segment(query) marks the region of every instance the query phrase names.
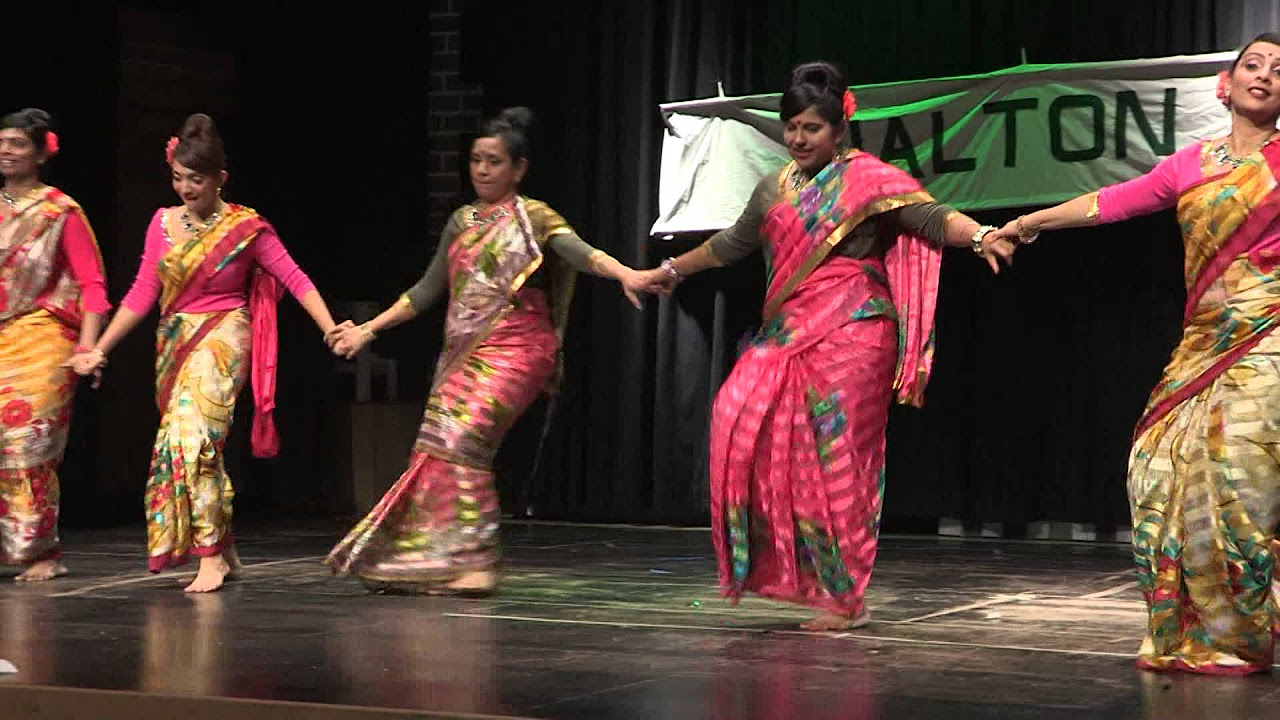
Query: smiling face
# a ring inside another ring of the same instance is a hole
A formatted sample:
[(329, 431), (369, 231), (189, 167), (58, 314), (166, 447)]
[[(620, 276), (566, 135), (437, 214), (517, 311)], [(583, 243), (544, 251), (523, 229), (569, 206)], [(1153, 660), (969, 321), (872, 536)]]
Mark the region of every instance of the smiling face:
[(19, 183), (30, 180), (38, 175), (40, 165), (45, 159), (44, 153), (39, 152), (34, 143), (23, 130), (15, 128), (0, 129), (0, 172), (7, 182)]
[(1280, 116), (1280, 46), (1260, 40), (1247, 47), (1231, 71), (1229, 78), (1229, 98), (1232, 109), (1245, 116), (1274, 119)]
[(843, 130), (834, 126), (822, 117), (814, 107), (810, 106), (787, 121), (784, 130), (784, 142), (790, 154), (802, 171), (811, 176), (831, 162), (835, 155)]
[(217, 206), (219, 191), (227, 178), (227, 172), (224, 170), (212, 175), (199, 172), (174, 161), (171, 165), (171, 177), (172, 187), (187, 209), (201, 216), (206, 216)]

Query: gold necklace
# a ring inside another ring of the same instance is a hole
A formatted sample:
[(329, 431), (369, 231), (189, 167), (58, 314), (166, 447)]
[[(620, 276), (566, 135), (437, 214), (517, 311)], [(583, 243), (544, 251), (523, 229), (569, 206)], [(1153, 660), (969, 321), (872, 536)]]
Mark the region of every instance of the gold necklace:
[(37, 183), (23, 192), (19, 195), (15, 196), (6, 188), (0, 189), (0, 196), (11, 209), (16, 209), (16, 205), (21, 201), (25, 199), (36, 190), (42, 187), (41, 183)]
[(1248, 158), (1263, 147), (1275, 137), (1277, 131), (1273, 131), (1254, 149), (1240, 156), (1233, 155), (1230, 150), (1231, 136), (1229, 135), (1225, 138), (1213, 149), (1212, 154), (1217, 164), (1237, 168), (1241, 166)]
[(184, 230), (192, 237), (203, 234), (216, 225), (222, 219), (222, 208), (219, 207), (198, 225), (192, 222), (190, 211), (185, 208), (179, 218)]
[(810, 179), (805, 172), (800, 169), (798, 164), (791, 173), (788, 179), (788, 190), (794, 192), (798, 190), (808, 183)]

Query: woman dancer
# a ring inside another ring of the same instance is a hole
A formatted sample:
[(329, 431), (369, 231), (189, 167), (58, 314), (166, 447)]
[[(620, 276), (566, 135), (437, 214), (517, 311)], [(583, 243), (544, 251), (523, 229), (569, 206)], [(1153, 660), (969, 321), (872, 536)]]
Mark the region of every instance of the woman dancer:
[(1187, 295), (1183, 335), (1139, 422), (1129, 460), (1128, 487), (1132, 511), (1134, 555), (1150, 616), (1138, 666), (1155, 670), (1183, 670), (1208, 674), (1241, 674), (1266, 671), (1273, 662), (1278, 593), (1273, 585), (1280, 517), (1280, 335), (1273, 332), (1280, 319), (1280, 203), (1280, 146), (1275, 125), (1280, 114), (1280, 35), (1267, 33), (1248, 44), (1220, 77), (1219, 96), (1231, 114), (1231, 130), (1226, 136), (1193, 143), (1165, 159), (1146, 175), (1019, 218), (1000, 230), (1001, 235), (1029, 242), (1041, 231), (1114, 222), (1176, 206), (1183, 237)]
[(154, 572), (186, 563), (192, 553), (200, 558), (199, 571), (186, 592), (216, 591), (238, 566), (231, 529), (233, 486), (224, 466), (223, 448), (232, 422), (237, 395), (251, 374), (255, 409), (252, 443), (255, 456), (270, 456), (279, 449), (271, 415), (275, 389), (276, 307), (282, 283), (326, 334), (335, 326), (323, 298), (288, 254), (272, 226), (252, 209), (221, 200), (221, 190), (228, 178), (223, 143), (208, 115), (191, 115), (166, 150), (173, 186), (183, 205), (157, 210), (148, 229), (138, 274), (121, 307), (95, 346), (73, 358), (73, 368), (82, 375), (104, 367), (109, 352), (140, 322), (159, 298), (162, 313), (157, 335), (157, 402), (161, 415), (146, 492), (149, 568)]
[(326, 561), (338, 573), (354, 573), (372, 589), (480, 595), (492, 592), (499, 585), (498, 499), (493, 486), (492, 463), (504, 434), (535, 398), (553, 381), (576, 271), (588, 272), (619, 281), (631, 302), (640, 307), (636, 293), (646, 290), (640, 274), (582, 241), (564, 219), (543, 202), (519, 196), (519, 185), (528, 168), (527, 109), (511, 108), (483, 124), (470, 153), (470, 177), (479, 200), (452, 213), (425, 276), (392, 307), (364, 325), (341, 329), (334, 349), (351, 357), (380, 331), (413, 318), (448, 293), (445, 346), (437, 366), (419, 434), (407, 470), (365, 518), (333, 549)]
[(28, 566), (16, 579), (20, 581), (43, 581), (67, 573), (61, 561), (57, 528), (60, 494), (57, 471), (66, 445), (76, 378), (65, 366), (75, 347), (86, 348), (97, 341), (102, 315), (109, 308), (100, 256), (93, 233), (79, 205), (59, 190), (40, 181), (40, 170), (60, 149), (48, 113), (38, 109), (26, 109), (0, 118), (0, 172), (4, 178), (0, 209), (0, 449), (0, 564)]
[(869, 618), (863, 599), (875, 556), (884, 478), (885, 430), (891, 401), (920, 406), (932, 364), (934, 312), (942, 244), (973, 248), (998, 273), (1000, 256), (1007, 260), (1014, 250), (1006, 241), (987, 236), (991, 229), (935, 201), (911, 176), (861, 151), (841, 149), (856, 102), (833, 65), (820, 62), (797, 66), (780, 103), (785, 142), (792, 160), (779, 174), (762, 179), (738, 221), (702, 245), (649, 271), (646, 281), (674, 283), (696, 272), (732, 263), (763, 246), (769, 270), (763, 326), (718, 393), (713, 409), (711, 433), (712, 529), (723, 593), (735, 601), (745, 592), (813, 606), (819, 613), (804, 629), (831, 630), (862, 626)]

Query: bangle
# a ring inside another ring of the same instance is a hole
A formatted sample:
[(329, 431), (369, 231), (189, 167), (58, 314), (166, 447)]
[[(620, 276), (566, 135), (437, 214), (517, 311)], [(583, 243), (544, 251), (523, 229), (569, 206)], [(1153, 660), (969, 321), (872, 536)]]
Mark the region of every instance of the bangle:
[(971, 238), (971, 245), (974, 253), (980, 255), (984, 253), (983, 245), (983, 241), (988, 234), (996, 230), (995, 226), (986, 225), (982, 225), (973, 234)]
[(671, 279), (679, 280), (683, 278), (680, 272), (674, 267), (674, 258), (668, 257), (662, 261), (660, 267)]
[(371, 329), (367, 327), (367, 323), (362, 323), (357, 327), (367, 340), (373, 340), (377, 338), (377, 333)]
[(1090, 206), (1085, 215), (1085, 219), (1095, 222), (1097, 222), (1100, 213), (1099, 204), (1099, 192), (1092, 192), (1090, 200)]
[(88, 346), (82, 345), (76, 345), (73, 349), (73, 354), (82, 354), (90, 352), (93, 349)]
[(1019, 216), (1016, 221), (1015, 225), (1018, 237), (1020, 243), (1029, 245), (1035, 242), (1039, 235), (1039, 232), (1032, 232), (1027, 230), (1024, 226), (1024, 220), (1025, 216)]

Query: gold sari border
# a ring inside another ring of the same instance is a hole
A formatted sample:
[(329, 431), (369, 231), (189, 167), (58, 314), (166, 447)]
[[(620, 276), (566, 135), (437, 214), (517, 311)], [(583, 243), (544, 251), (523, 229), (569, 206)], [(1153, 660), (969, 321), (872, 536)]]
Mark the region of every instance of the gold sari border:
[[(493, 330), (511, 311), (514, 307), (512, 300), (529, 278), (541, 267), (545, 251), (542, 244), (538, 244), (535, 237), (534, 242), (538, 245), (539, 255), (531, 260), (521, 272), (513, 280), (508, 291), (508, 302), (505, 308), (495, 313), (484, 328), (475, 334), (470, 344), (462, 351), (458, 353), (456, 362), (439, 372), (441, 377), (447, 376), (468, 359), (479, 345), (492, 334)], [(517, 204), (518, 213), (528, 214), (526, 209)], [(521, 220), (517, 217), (513, 217), (511, 221), (519, 224)], [(573, 232), (566, 228), (564, 232)]]
[(886, 197), (869, 203), (853, 215), (845, 219), (813, 252), (792, 274), (784, 284), (777, 295), (767, 303), (763, 314), (765, 323), (774, 320), (783, 303), (807, 277), (853, 229), (869, 217), (910, 205), (934, 201), (933, 196), (926, 191), (922, 190)]
[[(167, 312), (172, 303), (179, 298), (204, 264), (208, 256), (241, 222), (259, 216), (252, 208), (238, 205), (228, 205), (229, 212), (214, 226), (201, 235), (187, 240), (181, 245), (174, 243), (160, 260), (161, 269), (181, 263), (182, 276), (161, 270), (162, 291), (159, 304), (162, 313)], [(170, 212), (177, 208), (166, 208), (161, 220), (165, 234), (170, 237)], [(252, 235), (245, 239), (252, 240)]]

